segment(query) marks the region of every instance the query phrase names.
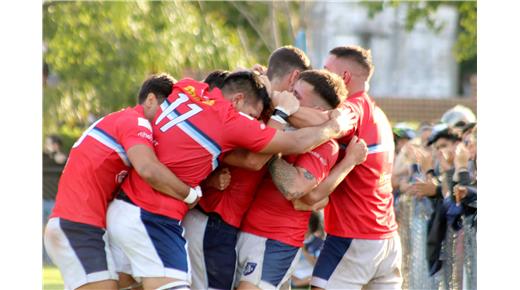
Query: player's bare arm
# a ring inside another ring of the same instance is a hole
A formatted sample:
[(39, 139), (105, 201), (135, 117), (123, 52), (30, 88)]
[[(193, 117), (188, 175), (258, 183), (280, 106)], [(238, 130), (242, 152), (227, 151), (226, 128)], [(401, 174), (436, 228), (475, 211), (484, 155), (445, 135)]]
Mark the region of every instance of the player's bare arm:
[(350, 142), (346, 150), (346, 155), (340, 162), (335, 165), (328, 176), (313, 190), (308, 194), (302, 197), (300, 200), (310, 205), (314, 205), (330, 195), (343, 180), (352, 170), (356, 165), (360, 164), (366, 160), (368, 150), (366, 144), (363, 139), (359, 139), (355, 135)]
[(278, 130), (272, 140), (264, 149), (259, 152), (264, 153), (281, 153), (285, 155), (290, 154), (301, 154), (309, 151), (331, 139), (338, 138), (344, 134), (344, 132), (350, 131), (353, 127), (353, 124), (348, 121), (350, 114), (338, 114), (321, 126), (304, 128), (293, 131), (282, 131)]
[(291, 200), (297, 199), (306, 194), (316, 187), (318, 183), (315, 177), (310, 172), (303, 168), (294, 166), (281, 158), (277, 158), (270, 164), (269, 168), (273, 182), (286, 199)]
[(330, 200), (328, 196), (312, 205), (310, 205), (301, 200), (303, 199), (302, 198), (293, 200), (292, 201), (294, 209), (300, 211), (318, 211), (326, 207)]
[(128, 157), (134, 168), (140, 176), (156, 190), (180, 200), (184, 200), (189, 195), (190, 187), (183, 182), (164, 165), (157, 158), (152, 149), (145, 145), (139, 144), (131, 147), (127, 152)]
[(291, 125), (297, 128), (302, 128), (312, 126), (317, 126), (322, 124), (326, 122), (330, 119), (329, 116), (329, 112), (312, 108), (306, 107), (300, 107), (298, 111), (290, 117), (289, 121), (290, 121)]

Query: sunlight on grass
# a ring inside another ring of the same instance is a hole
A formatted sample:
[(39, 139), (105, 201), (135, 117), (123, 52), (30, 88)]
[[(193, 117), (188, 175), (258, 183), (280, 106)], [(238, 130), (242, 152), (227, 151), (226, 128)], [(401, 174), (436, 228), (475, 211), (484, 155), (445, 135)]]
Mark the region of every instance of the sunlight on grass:
[(63, 281), (61, 275), (59, 271), (56, 267), (44, 267), (43, 270), (43, 290), (60, 290), (64, 289)]

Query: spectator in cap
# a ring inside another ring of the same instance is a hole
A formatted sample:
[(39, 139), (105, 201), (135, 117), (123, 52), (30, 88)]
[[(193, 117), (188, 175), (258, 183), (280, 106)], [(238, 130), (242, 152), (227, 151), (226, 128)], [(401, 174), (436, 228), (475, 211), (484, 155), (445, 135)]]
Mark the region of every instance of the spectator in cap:
[(476, 118), (473, 112), (468, 108), (464, 106), (460, 105), (456, 105), (456, 106), (452, 108), (445, 112), (441, 118), (441, 122), (446, 124), (451, 127), (455, 127), (457, 124), (463, 126), (466, 124), (471, 123), (476, 121)]

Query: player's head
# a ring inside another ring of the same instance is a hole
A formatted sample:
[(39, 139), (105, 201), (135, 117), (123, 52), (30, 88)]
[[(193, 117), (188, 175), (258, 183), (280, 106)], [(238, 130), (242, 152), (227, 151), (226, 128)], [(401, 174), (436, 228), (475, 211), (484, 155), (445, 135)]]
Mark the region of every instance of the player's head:
[(258, 76), (250, 71), (240, 71), (231, 73), (225, 78), (223, 86), (221, 90), (224, 97), (232, 102), (236, 110), (258, 119), (261, 115), (264, 108), (264, 104), (269, 97), (265, 85), (260, 80)]
[(207, 75), (203, 82), (207, 83), (209, 86), (209, 90), (211, 90), (216, 87), (220, 89), (221, 89), (224, 83), (225, 78), (230, 74), (230, 72), (226, 70), (216, 70)]
[(151, 76), (143, 82), (138, 97), (139, 104), (143, 106), (145, 115), (147, 119), (152, 120), (159, 106), (169, 95), (172, 91), (173, 86), (177, 81), (171, 76), (165, 73), (164, 73)]
[(293, 93), (300, 102), (301, 106), (315, 108), (323, 110), (328, 110), (336, 108), (346, 97), (348, 93), (342, 79), (338, 76), (326, 70), (308, 70), (301, 73), (295, 84)]
[(368, 50), (358, 46), (340, 46), (331, 50), (327, 58), (326, 57), (324, 68), (342, 77), (348, 89), (351, 84), (356, 84), (368, 82), (373, 74), (374, 67), (370, 50)]
[(310, 61), (303, 51), (293, 46), (284, 46), (275, 50), (270, 56), (268, 62), (267, 75), (272, 85), (272, 89), (277, 91), (292, 90), (297, 78), (301, 71), (311, 69)]

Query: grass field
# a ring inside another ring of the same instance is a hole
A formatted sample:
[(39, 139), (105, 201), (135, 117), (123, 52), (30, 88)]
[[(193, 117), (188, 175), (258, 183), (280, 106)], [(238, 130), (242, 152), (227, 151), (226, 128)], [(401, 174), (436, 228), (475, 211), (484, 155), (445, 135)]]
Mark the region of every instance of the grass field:
[(43, 270), (43, 290), (63, 290), (64, 288), (63, 282), (59, 270), (55, 267), (44, 267)]

